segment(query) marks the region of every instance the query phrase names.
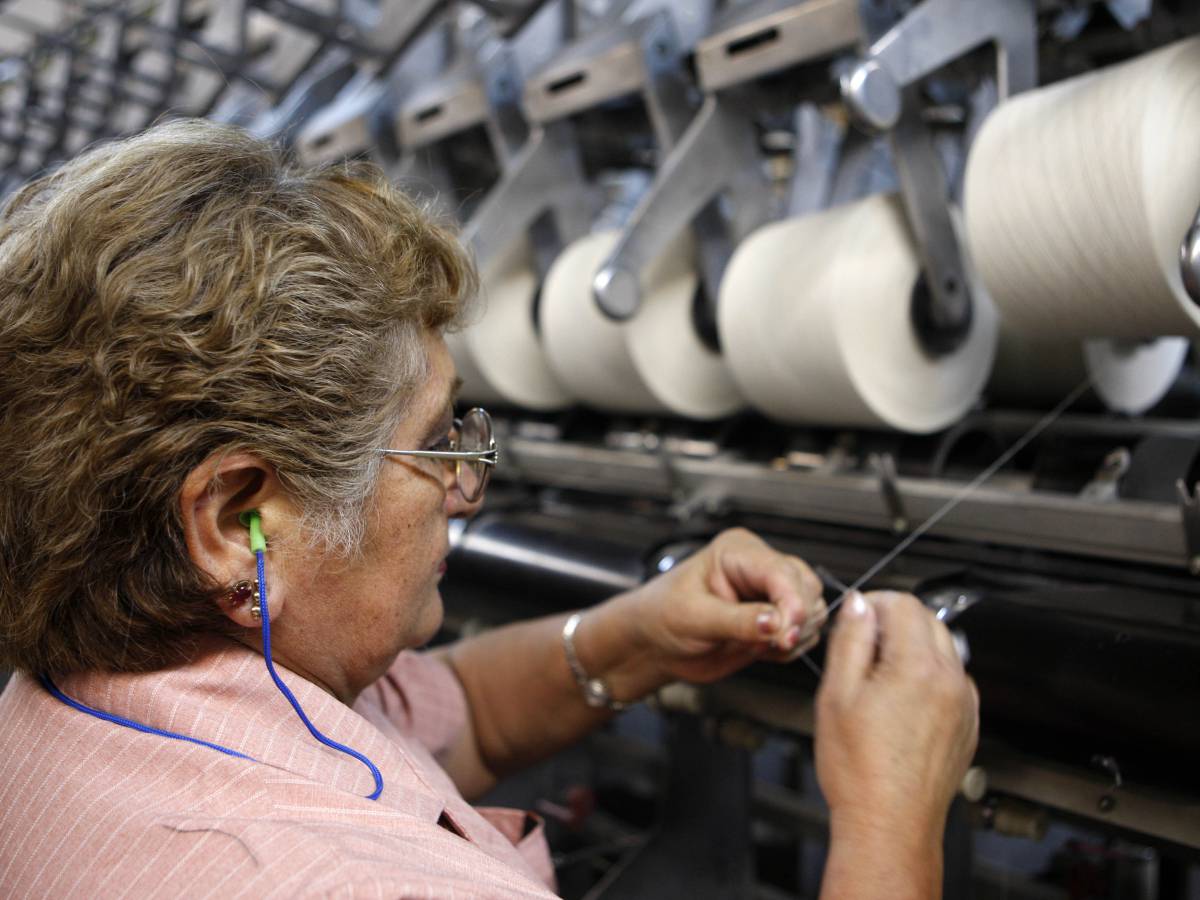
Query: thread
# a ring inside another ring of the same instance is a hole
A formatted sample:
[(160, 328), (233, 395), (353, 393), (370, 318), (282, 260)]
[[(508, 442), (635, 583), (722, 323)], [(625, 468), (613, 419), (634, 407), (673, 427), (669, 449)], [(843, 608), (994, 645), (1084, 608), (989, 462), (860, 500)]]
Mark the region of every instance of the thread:
[(1084, 379), (1050, 411), (1035, 423), (1002, 454), (970, 482), (963, 487), (852, 583), (841, 596), (828, 606), (825, 616), (826, 620), (835, 612), (848, 595), (858, 591), (980, 487), (1056, 420), (1091, 388), (1090, 380)]

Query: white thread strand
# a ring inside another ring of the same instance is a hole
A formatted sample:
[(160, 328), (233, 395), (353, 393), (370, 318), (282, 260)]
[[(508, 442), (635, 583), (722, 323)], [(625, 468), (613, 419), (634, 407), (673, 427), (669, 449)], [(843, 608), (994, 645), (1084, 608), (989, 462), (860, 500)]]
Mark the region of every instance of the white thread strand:
[[(1092, 386), (1089, 378), (1081, 382), (1049, 412), (1039, 420), (999, 457), (970, 482), (960, 490), (858, 578), (826, 609), (824, 624), (849, 595), (856, 592), (904, 552), (943, 518), (1005, 465), (1057, 419)], [(800, 656), (819, 677), (822, 673), (820, 668), (804, 655)]]

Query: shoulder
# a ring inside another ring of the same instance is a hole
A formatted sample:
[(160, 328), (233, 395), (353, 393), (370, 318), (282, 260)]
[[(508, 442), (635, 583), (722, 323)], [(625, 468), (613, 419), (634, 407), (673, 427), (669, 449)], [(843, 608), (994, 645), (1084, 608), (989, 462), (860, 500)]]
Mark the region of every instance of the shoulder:
[(271, 766), (252, 763), (181, 742), (152, 738), (75, 713), (42, 691), (28, 677), (18, 676), (0, 698), (0, 883), (12, 897), (131, 895), (135, 896), (257, 896), (269, 893), (301, 897), (549, 897), (544, 888), (471, 844), (437, 826), (434, 816), (372, 803)]
[(147, 844), (118, 865), (95, 870), (97, 888), (133, 885), (130, 896), (155, 895), (170, 896), (193, 895), (202, 885), (213, 896), (274, 894), (287, 897), (488, 898), (546, 898), (552, 896), (542, 887), (443, 828), (401, 814), (379, 809), (379, 821), (355, 821), (345, 818), (293, 818), (281, 813), (221, 817), (159, 816), (134, 838)]
[(361, 695), (354, 709), (377, 725), (382, 719), (417, 740), (436, 756), (452, 745), (467, 725), (468, 710), (465, 695), (456, 675), (434, 652), (403, 651), (397, 658), (384, 676)]
[(295, 820), (245, 809), (243, 815), (212, 817), (148, 811), (79, 836), (66, 832), (50, 832), (50, 842), (32, 857), (10, 858), (0, 852), (0, 869), (15, 862), (43, 860), (41, 866), (17, 865), (8, 883), (12, 897), (71, 896), (104, 896), (117, 891), (133, 897), (238, 896), (437, 898), (546, 898), (552, 896), (542, 887), (441, 828), (397, 814), (386, 827), (334, 821)]

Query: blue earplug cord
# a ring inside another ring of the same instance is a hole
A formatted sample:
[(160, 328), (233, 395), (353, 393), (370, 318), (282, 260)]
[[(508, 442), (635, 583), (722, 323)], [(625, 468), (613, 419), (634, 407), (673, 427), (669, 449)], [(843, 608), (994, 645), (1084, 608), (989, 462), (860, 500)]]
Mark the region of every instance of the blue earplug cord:
[[(382, 793), (384, 782), (378, 767), (365, 755), (324, 735), (311, 722), (294, 695), (277, 673), (272, 660), (269, 610), (265, 569), (266, 542), (261, 529), (261, 518), (257, 511), (241, 514), (241, 522), (250, 528), (250, 545), (256, 556), (257, 574), (260, 600), (263, 653), (267, 670), (279, 691), (283, 694), (314, 738), (324, 745), (354, 758), (369, 768), (374, 781), (374, 789), (366, 799), (377, 800)], [(79, 711), (105, 721), (145, 733), (192, 743), (212, 749), (233, 757), (254, 761), (251, 757), (224, 746), (196, 738), (157, 728), (117, 715), (93, 708), (63, 694), (48, 676), (43, 674), (38, 679), (49, 693), (65, 704)]]

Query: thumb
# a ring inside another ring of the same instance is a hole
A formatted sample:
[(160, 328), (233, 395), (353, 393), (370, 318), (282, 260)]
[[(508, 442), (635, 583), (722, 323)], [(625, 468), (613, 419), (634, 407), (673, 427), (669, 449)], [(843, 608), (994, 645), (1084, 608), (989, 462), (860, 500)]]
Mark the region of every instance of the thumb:
[(856, 591), (848, 596), (837, 620), (837, 626), (832, 632), (828, 649), (822, 687), (834, 696), (848, 700), (856, 694), (861, 683), (868, 675), (873, 667), (877, 650), (878, 622), (873, 605), (860, 593)]

